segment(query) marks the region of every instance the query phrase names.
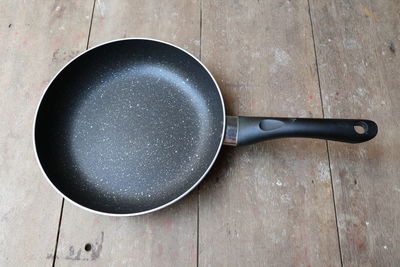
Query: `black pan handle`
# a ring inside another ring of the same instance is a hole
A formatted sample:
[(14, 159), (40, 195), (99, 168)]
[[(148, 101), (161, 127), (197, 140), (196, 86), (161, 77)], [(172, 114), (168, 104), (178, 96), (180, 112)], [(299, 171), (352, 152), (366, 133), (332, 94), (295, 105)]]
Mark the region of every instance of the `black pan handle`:
[[(377, 124), (371, 120), (335, 119), (319, 119), (297, 118), (281, 118), (277, 117), (273, 118), (257, 117), (228, 117), (225, 140), (227, 139), (228, 131), (230, 129), (231, 134), (235, 134), (233, 129), (236, 129), (236, 144), (228, 143), (228, 145), (246, 145), (262, 141), (271, 139), (292, 137), (313, 138), (330, 140), (351, 143), (359, 143), (367, 141), (375, 137), (378, 131)], [(230, 127), (236, 123), (236, 127)]]

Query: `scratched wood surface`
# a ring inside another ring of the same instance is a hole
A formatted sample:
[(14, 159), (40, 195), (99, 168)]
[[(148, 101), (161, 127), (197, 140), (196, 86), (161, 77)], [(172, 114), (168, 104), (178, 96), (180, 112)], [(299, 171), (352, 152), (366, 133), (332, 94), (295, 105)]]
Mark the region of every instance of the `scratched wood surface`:
[(90, 19), (91, 5), (83, 2), (79, 5), (68, 1), (59, 4), (52, 1), (15, 1), (1, 0), (0, 5), (0, 111), (0, 266), (45, 266), (52, 263), (52, 259), (47, 259), (54, 249), (60, 212), (61, 197), (56, 194), (43, 178), (34, 158), (32, 142), (32, 125), (37, 103), (49, 80), (62, 66), (67, 61), (85, 48)]
[(311, 6), (319, 70), (325, 115), (329, 117), (364, 117), (374, 119), (379, 125), (379, 135), (371, 142), (355, 146), (329, 142), (329, 149), (337, 212), (340, 241), (344, 266), (398, 266), (400, 262), (400, 206), (400, 144), (399, 140), (400, 90), (400, 62), (397, 50), (400, 46), (400, 2), (396, 0), (384, 1), (329, 1), (311, 0)]
[[(153, 214), (128, 218), (115, 218), (96, 215), (82, 210), (66, 202), (64, 207), (55, 266), (195, 266), (197, 261), (197, 190), (176, 205)], [(171, 42), (186, 48), (195, 55), (199, 55), (200, 47), (200, 6), (198, 1), (165, 1), (161, 3), (157, 0), (147, 1), (144, 6), (142, 1), (121, 0), (100, 1), (96, 0), (89, 44), (92, 46), (110, 40), (125, 37), (142, 37), (155, 38)], [(91, 251), (84, 251), (87, 243), (92, 245)]]
[[(399, 201), (400, 197), (400, 146), (398, 141), (400, 92), (398, 49), (400, 45), (399, 1), (344, 0), (326, 1), (319, 0), (279, 1), (231, 0), (221, 1), (201, 0), (145, 1), (114, 0), (62, 1), (19, 1), (0, 0), (0, 127), (0, 266), (122, 266), (339, 266), (397, 266), (400, 261)], [(313, 117), (362, 117), (376, 120), (379, 126), (379, 136), (371, 142), (357, 145), (299, 139), (278, 140), (241, 148), (224, 148), (212, 171), (199, 188), (175, 205), (153, 214), (131, 218), (113, 218), (91, 214), (61, 200), (41, 175), (34, 158), (32, 143), (32, 121), (39, 98), (52, 76), (73, 56), (89, 47), (105, 41), (124, 37), (145, 37), (162, 39), (184, 47), (203, 60), (213, 73), (221, 87), (226, 102), (228, 114)], [(91, 244), (91, 250), (85, 251), (85, 244)]]
[[(340, 258), (326, 143), (322, 140), (278, 140), (240, 148), (225, 148), (214, 170), (201, 186), (199, 211), (199, 262), (201, 266), (340, 266)], [(307, 1), (204, 1), (202, 10), (203, 18), (201, 48), (202, 59), (215, 75), (221, 86), (229, 114), (306, 117), (322, 117), (322, 110), (315, 61), (311, 27)]]

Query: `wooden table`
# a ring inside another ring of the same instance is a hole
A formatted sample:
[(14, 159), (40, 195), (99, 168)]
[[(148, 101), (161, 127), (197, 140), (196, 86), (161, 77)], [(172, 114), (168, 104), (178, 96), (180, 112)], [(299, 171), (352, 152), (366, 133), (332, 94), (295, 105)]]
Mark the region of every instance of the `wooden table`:
[[(345, 0), (245, 0), (220, 1), (202, 0), (102, 0), (78, 1), (0, 0), (0, 266), (183, 266), (398, 266), (400, 262), (400, 137), (399, 133), (400, 97), (400, 31), (400, 1)], [(182, 46), (202, 60), (215, 76), (222, 90), (229, 114), (339, 118), (365, 118), (375, 120), (380, 128), (378, 136), (372, 141), (358, 145), (303, 139), (277, 140), (240, 148), (224, 148), (215, 166), (200, 187), (175, 205), (153, 214), (138, 217), (118, 218), (95, 215), (80, 209), (61, 199), (43, 178), (35, 161), (32, 145), (32, 124), (36, 105), (53, 75), (69, 60), (86, 49), (102, 42), (122, 37), (145, 37), (161, 39)]]

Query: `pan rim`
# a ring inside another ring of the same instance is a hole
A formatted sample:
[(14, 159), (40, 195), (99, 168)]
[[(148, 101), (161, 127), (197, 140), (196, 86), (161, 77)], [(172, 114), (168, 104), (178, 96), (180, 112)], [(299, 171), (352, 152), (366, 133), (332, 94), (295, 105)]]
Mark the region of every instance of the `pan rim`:
[[(123, 38), (115, 39), (101, 43), (83, 51), (65, 64), (52, 78), (41, 95), (35, 111), (33, 123), (32, 134), (33, 147), (36, 161), (38, 164), (42, 174), (53, 189), (64, 198), (74, 205), (87, 211), (100, 215), (104, 215), (114, 217), (123, 217), (143, 215), (157, 211), (167, 207), (173, 204), (188, 195), (192, 190), (198, 186), (208, 173), (214, 164), (223, 144), (226, 122), (226, 113), (224, 100), (219, 86), (214, 77), (207, 67), (196, 57), (194, 55), (183, 48), (168, 42), (153, 38), (137, 37), (133, 37), (131, 38)], [(37, 117), (43, 99), (51, 85), (64, 69), (77, 59), (90, 51), (102, 46), (112, 43), (123, 41), (128, 41), (131, 40), (139, 40), (156, 42), (171, 46), (182, 51), (191, 57), (203, 67), (211, 78), (219, 94), (222, 107), (223, 119), (223, 125), (218, 148), (212, 160), (207, 169), (199, 179), (190, 188), (180, 195), (167, 203), (151, 209), (139, 212), (129, 213), (113, 213), (100, 211), (86, 207), (69, 198), (55, 186), (47, 175), (40, 161), (36, 146), (35, 133)]]

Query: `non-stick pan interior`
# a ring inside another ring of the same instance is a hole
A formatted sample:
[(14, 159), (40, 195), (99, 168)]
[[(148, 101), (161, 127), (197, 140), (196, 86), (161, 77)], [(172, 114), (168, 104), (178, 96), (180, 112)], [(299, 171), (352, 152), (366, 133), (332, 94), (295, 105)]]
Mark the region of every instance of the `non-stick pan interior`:
[(175, 47), (161, 42), (146, 40), (131, 39), (113, 42), (100, 46), (85, 53), (66, 66), (52, 82), (43, 98), (38, 111), (35, 128), (35, 141), (39, 160), (47, 176), (57, 189), (74, 202), (97, 211), (116, 214), (130, 214), (152, 210), (170, 202), (182, 195), (195, 185), (208, 170), (219, 150), (224, 129), (224, 107), (218, 88), (205, 68), (190, 55)]

